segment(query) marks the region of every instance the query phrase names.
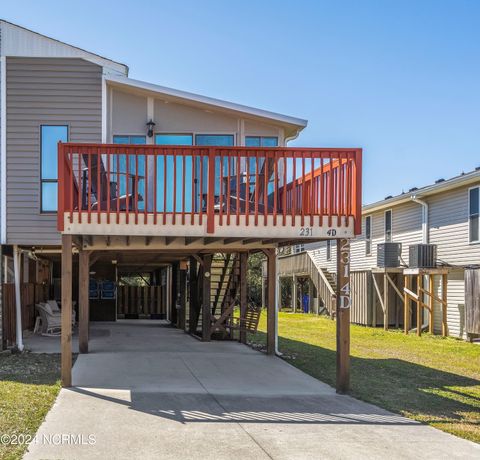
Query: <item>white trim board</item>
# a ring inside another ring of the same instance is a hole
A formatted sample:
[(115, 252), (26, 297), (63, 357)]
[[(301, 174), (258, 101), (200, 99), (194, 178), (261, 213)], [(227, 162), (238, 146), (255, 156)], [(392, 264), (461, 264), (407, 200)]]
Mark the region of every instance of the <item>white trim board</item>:
[(6, 57), (1, 55), (0, 60), (0, 110), (1, 118), (0, 135), (1, 140), (0, 149), (0, 228), (0, 238), (1, 244), (6, 244), (6, 167), (7, 163), (6, 158), (7, 154), (6, 150), (7, 142), (7, 134), (6, 130), (7, 122), (6, 97)]

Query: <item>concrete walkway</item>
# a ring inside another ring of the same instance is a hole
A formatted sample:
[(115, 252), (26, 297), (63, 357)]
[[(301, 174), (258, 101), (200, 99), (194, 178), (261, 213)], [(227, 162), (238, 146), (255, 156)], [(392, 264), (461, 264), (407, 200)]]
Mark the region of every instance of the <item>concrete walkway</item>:
[[(26, 459), (299, 459), (345, 459), (445, 458), (480, 459), (480, 446), (422, 425), (346, 396), (337, 396), (332, 388), (301, 372), (278, 358), (269, 357), (236, 343), (222, 342), (202, 343), (175, 329), (163, 327), (157, 322), (136, 322), (98, 323), (92, 326), (91, 354), (79, 356), (73, 369), (73, 389), (63, 390), (37, 434), (37, 442), (31, 444)], [(40, 352), (42, 347), (38, 343), (34, 346)], [(47, 345), (52, 348), (56, 338)]]

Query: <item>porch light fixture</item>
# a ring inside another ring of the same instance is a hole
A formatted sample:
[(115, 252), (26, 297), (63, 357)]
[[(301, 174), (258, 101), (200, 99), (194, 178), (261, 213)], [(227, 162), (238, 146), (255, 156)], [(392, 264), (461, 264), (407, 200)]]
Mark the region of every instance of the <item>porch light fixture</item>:
[(150, 119), (151, 120), (146, 123), (148, 129), (147, 130), (147, 135), (149, 138), (153, 137), (153, 130), (155, 126), (154, 120)]

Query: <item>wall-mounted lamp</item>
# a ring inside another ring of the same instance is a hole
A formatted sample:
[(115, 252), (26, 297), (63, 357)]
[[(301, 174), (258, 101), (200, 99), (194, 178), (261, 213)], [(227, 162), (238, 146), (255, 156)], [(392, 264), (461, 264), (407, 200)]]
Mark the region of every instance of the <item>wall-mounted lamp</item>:
[(153, 130), (155, 126), (155, 124), (152, 119), (146, 123), (148, 129), (147, 130), (147, 135), (149, 138), (153, 137)]

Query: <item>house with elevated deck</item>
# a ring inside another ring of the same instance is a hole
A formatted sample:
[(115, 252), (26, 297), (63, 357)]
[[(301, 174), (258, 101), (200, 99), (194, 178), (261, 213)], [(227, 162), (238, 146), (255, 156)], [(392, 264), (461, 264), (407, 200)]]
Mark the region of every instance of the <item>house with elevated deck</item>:
[[(72, 309), (79, 328), (79, 352), (88, 352), (88, 321), (115, 321), (122, 318), (162, 318), (203, 340), (230, 337), (239, 330), (239, 339), (244, 342), (249, 325), (254, 328), (258, 317), (247, 299), (246, 268), (248, 253), (262, 251), (267, 259), (268, 353), (275, 353), (276, 250), (286, 245), (336, 238), (349, 239), (361, 232), (361, 149), (288, 147), (288, 142), (298, 136), (307, 124), (306, 120), (169, 88), (129, 78), (127, 66), (1, 20), (1, 105), (0, 220), (2, 252), (0, 272), (3, 278), (1, 344), (22, 348), (22, 333), (37, 321), (36, 305), (52, 299), (62, 306), (62, 381), (68, 387), (71, 376)], [(241, 316), (233, 317), (237, 306)]]

